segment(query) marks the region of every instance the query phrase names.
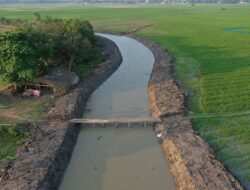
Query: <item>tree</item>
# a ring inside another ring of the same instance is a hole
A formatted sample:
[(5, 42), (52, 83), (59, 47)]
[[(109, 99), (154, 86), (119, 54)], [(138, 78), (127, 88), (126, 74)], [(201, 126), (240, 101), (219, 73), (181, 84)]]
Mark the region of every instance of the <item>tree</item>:
[(85, 58), (89, 55), (85, 54), (91, 49), (92, 49), (92, 44), (96, 43), (95, 42), (95, 38), (93, 30), (91, 25), (87, 21), (83, 21), (78, 19), (72, 19), (65, 21), (62, 26), (62, 30), (58, 39), (57, 52), (59, 60), (64, 63), (69, 71), (74, 71), (77, 64), (84, 64)]
[[(16, 83), (17, 86), (21, 86), (28, 82), (33, 82), (35, 78), (47, 72), (51, 64), (58, 63), (62, 66), (67, 68), (70, 71), (75, 71), (76, 65), (81, 64), (89, 64), (96, 58), (97, 52), (95, 48), (96, 39), (91, 25), (89, 22), (78, 19), (63, 20), (59, 19), (54, 19), (47, 17), (37, 22), (21, 22), (17, 21), (15, 24), (15, 31), (2, 33), (0, 35), (0, 77), (9, 82)], [(1, 21), (6, 22), (4, 18)], [(13, 23), (15, 22), (11, 21), (9, 22)]]
[(31, 80), (35, 77), (37, 70), (33, 66), (35, 54), (31, 47), (29, 47), (29, 45), (26, 39), (26, 36), (21, 33), (5, 33), (0, 35), (0, 73), (2, 78), (7, 81), (16, 83), (18, 87), (19, 86), (25, 83), (26, 81)]
[(8, 32), (0, 34), (0, 77), (6, 81), (12, 83), (16, 83), (17, 86), (21, 86), (28, 82), (32, 81), (37, 77), (38, 73), (46, 72), (47, 68), (47, 61), (51, 56), (47, 49), (49, 42), (47, 37), (45, 34), (29, 32)]

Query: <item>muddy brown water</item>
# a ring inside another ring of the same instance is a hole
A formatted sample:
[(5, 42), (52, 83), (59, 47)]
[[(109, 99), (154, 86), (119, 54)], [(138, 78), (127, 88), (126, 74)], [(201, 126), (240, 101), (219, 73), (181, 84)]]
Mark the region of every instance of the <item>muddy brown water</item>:
[[(68, 166), (59, 189), (62, 190), (155, 190), (174, 190), (175, 186), (166, 161), (162, 153), (154, 132), (151, 127), (146, 129), (141, 126), (136, 126), (129, 128), (122, 126), (116, 128), (113, 126), (98, 127), (85, 126), (81, 130), (70, 162)], [(117, 71), (94, 92), (87, 104), (87, 110), (84, 116), (86, 118), (104, 118), (127, 117), (145, 117), (150, 116), (147, 101), (147, 88), (148, 82), (154, 61), (154, 57), (150, 50), (140, 43), (131, 38), (118, 36), (100, 34), (110, 39), (117, 44), (121, 52), (123, 59), (123, 63)]]

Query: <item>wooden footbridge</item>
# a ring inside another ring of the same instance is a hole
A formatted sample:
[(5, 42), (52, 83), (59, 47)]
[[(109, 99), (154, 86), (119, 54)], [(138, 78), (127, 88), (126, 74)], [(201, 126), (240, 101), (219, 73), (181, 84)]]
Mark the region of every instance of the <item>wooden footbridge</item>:
[(148, 124), (153, 124), (160, 123), (161, 121), (161, 119), (157, 118), (114, 118), (110, 119), (74, 119), (70, 120), (71, 123), (78, 124), (83, 124), (95, 126), (96, 125), (103, 125), (101, 126), (110, 125), (115, 125), (117, 128), (119, 124), (125, 124), (129, 127), (130, 127), (134, 124), (141, 124), (145, 126), (143, 127), (147, 127)]

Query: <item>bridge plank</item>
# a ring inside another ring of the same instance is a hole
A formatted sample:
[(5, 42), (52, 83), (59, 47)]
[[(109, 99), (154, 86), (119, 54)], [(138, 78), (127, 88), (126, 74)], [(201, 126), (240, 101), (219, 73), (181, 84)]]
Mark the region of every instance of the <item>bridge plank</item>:
[(80, 119), (74, 119), (70, 120), (71, 123), (80, 124), (117, 124), (127, 124), (144, 123), (142, 124), (149, 123), (153, 124), (156, 123), (160, 123), (161, 121), (161, 119), (159, 118), (121, 118), (103, 119), (82, 119), (78, 118)]

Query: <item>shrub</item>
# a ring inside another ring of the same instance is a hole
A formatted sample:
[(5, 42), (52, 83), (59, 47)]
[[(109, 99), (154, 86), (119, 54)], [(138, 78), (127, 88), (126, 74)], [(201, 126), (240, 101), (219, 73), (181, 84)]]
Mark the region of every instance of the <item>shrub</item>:
[(89, 60), (89, 57), (94, 50), (93, 46), (94, 46), (96, 40), (94, 34), (93, 29), (89, 22), (80, 20), (78, 19), (71, 19), (66, 21), (65, 20), (63, 24), (62, 25), (61, 31), (58, 37), (56, 49), (57, 54), (57, 58), (60, 62), (64, 64), (69, 71), (75, 70), (77, 64), (87, 64)]
[(52, 57), (51, 54), (51, 49), (49, 43), (49, 39), (47, 35), (42, 33), (35, 32), (31, 32), (25, 31), (27, 32), (8, 32), (0, 34), (0, 75), (3, 80), (13, 83), (16, 83), (17, 86), (21, 86), (27, 82), (34, 80), (39, 72), (46, 72), (47, 68), (47, 64), (48, 60)]
[(61, 20), (63, 19), (54, 19), (50, 17), (43, 19), (41, 17), (38, 13), (34, 13), (36, 20), (31, 22), (14, 20), (3, 18), (0, 19), (0, 23), (6, 23), (10, 25), (15, 25), (15, 30), (11, 32), (0, 33), (0, 77), (4, 80), (10, 83), (15, 83), (17, 87), (22, 87), (25, 83), (32, 82), (39, 76), (48, 72), (49, 66), (55, 63), (58, 63), (70, 71), (75, 71), (76, 65), (81, 64), (87, 65), (95, 60), (98, 53), (95, 47), (96, 40), (92, 26), (88, 21), (77, 19)]

